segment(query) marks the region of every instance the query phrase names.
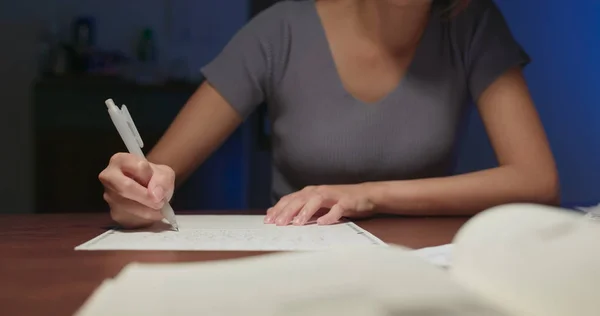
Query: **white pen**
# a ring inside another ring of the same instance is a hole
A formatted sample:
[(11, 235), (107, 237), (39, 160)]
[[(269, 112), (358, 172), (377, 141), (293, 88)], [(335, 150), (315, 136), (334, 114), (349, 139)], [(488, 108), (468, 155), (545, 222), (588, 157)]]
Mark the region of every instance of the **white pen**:
[[(107, 99), (105, 102), (111, 119), (127, 148), (130, 153), (145, 159), (145, 155), (141, 149), (144, 145), (141, 137), (125, 105), (124, 104), (120, 110), (115, 104), (112, 99)], [(175, 230), (178, 231), (178, 226), (174, 212), (168, 201), (166, 201), (161, 211), (166, 220), (170, 223)]]

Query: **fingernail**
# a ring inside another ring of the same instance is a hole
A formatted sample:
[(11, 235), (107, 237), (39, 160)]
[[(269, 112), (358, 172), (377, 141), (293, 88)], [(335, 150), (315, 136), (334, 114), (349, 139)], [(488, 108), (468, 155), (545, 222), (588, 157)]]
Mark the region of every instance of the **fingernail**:
[(164, 190), (162, 187), (158, 186), (152, 191), (152, 192), (156, 201), (158, 202), (163, 200), (164, 198)]
[(278, 218), (280, 219), (276, 219), (278, 220), (276, 221), (277, 225), (284, 225), (284, 219), (282, 218)]
[(302, 218), (298, 217), (296, 217), (293, 221), (294, 225), (302, 225), (304, 222)]
[(270, 216), (266, 216), (264, 220), (264, 223), (271, 223), (272, 218)]

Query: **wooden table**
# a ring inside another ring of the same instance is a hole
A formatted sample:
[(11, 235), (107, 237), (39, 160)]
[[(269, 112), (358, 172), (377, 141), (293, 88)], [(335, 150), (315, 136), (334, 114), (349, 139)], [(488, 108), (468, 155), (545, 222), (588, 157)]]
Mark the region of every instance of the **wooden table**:
[[(73, 251), (74, 247), (102, 233), (112, 225), (107, 214), (47, 214), (42, 215), (0, 215), (0, 315), (72, 315), (103, 280), (115, 276), (125, 265), (133, 261), (144, 262), (167, 262), (204, 261), (241, 257), (262, 254), (258, 252), (212, 252), (156, 251)], [(439, 245), (449, 243), (457, 231), (468, 218), (421, 218), (379, 217), (356, 222), (362, 227), (388, 243), (398, 244), (413, 248)]]

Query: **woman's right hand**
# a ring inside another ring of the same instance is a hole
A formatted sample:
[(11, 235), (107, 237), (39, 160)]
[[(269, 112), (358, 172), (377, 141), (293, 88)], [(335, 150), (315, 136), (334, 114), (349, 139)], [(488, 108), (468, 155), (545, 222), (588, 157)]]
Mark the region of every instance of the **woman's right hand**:
[(158, 221), (162, 220), (163, 216), (160, 211), (164, 204), (170, 200), (174, 192), (175, 173), (169, 166), (153, 164), (137, 156), (127, 153), (117, 153), (111, 158), (108, 166), (98, 176), (105, 189), (104, 198), (109, 205), (112, 219), (124, 227), (130, 229), (139, 228), (149, 226)]

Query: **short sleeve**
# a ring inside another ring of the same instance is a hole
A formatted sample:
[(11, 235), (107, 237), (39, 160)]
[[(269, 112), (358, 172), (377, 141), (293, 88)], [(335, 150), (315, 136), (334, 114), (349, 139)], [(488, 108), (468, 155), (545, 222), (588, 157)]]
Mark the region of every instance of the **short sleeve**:
[(513, 36), (500, 10), (492, 0), (479, 0), (473, 2), (476, 7), (471, 14), (475, 15), (472, 20), (473, 22), (471, 33), (472, 37), (469, 41), (469, 46), (467, 50), (468, 83), (470, 92), (473, 100), (478, 100), (482, 93), (499, 77), (508, 70), (516, 66), (520, 67), (524, 67), (530, 62), (530, 58)]
[(239, 31), (233, 37), (215, 59), (201, 69), (202, 74), (207, 82), (211, 84), (240, 115), (243, 119), (247, 118), (259, 104), (263, 102), (269, 92), (274, 60), (277, 54), (276, 47), (282, 47), (279, 43), (285, 7), (285, 3), (278, 3), (267, 9), (255, 17)]

